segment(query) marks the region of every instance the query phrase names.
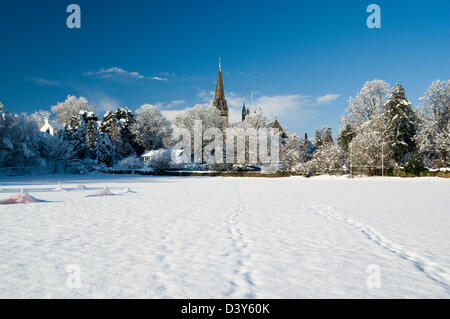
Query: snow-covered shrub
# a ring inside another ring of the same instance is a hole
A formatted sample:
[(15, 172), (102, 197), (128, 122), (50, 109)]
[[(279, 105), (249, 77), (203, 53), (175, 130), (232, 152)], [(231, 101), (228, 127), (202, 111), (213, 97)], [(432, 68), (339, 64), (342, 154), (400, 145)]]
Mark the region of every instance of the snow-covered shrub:
[(167, 169), (170, 167), (171, 159), (171, 151), (167, 149), (158, 149), (160, 150), (155, 150), (147, 152), (144, 156), (145, 162), (145, 166), (153, 169), (154, 171), (159, 172)]
[(117, 169), (124, 170), (131, 170), (140, 169), (144, 167), (144, 163), (142, 159), (142, 158), (132, 155), (132, 156), (127, 157), (120, 161), (118, 163), (116, 166)]
[(281, 170), (283, 166), (282, 163), (272, 163), (270, 164), (266, 164), (261, 166), (261, 173), (266, 174), (275, 174)]

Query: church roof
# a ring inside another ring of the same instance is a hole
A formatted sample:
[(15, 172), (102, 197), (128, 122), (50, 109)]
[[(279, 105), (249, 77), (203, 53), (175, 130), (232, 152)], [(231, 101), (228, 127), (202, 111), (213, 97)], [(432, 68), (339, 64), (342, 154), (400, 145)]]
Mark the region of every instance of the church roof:
[(267, 123), (267, 127), (272, 128), (276, 128), (280, 130), (281, 131), (283, 131), (283, 129), (277, 119), (274, 120), (274, 121)]

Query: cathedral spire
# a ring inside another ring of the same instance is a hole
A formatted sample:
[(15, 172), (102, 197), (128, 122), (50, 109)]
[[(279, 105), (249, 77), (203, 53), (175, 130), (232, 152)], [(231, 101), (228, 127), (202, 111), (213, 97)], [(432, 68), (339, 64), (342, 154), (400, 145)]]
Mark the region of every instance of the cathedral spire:
[(225, 98), (221, 66), (221, 60), (219, 57), (219, 66), (217, 82), (215, 95), (213, 103), (213, 106), (217, 107), (219, 110), (221, 114), (225, 119), (226, 123), (228, 123), (228, 109), (227, 102)]

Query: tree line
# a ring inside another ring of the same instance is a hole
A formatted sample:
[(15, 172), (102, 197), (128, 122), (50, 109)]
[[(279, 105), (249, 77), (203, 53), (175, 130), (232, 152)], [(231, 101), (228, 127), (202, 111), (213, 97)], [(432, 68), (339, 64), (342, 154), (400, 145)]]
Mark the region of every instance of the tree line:
[[(325, 126), (317, 130), (314, 138), (310, 140), (306, 134), (303, 139), (296, 133), (283, 130), (280, 139), (280, 165), (276, 168), (287, 172), (303, 174), (343, 174), (354, 168), (355, 172), (368, 173), (377, 168), (392, 168), (401, 167), (416, 172), (426, 167), (437, 168), (450, 166), (450, 81), (434, 81), (426, 91), (417, 106), (413, 107), (406, 95), (404, 88), (399, 83), (391, 87), (383, 80), (374, 80), (365, 83), (357, 95), (349, 99), (342, 121), (342, 127), (335, 142), (331, 129)], [(66, 100), (52, 107), (51, 111), (39, 111), (32, 114), (12, 114), (0, 102), (0, 167), (31, 167), (52, 172), (61, 171), (75, 173), (84, 173), (112, 167), (129, 169), (144, 167), (140, 156), (145, 151), (164, 149), (174, 145), (170, 138), (174, 127), (192, 129), (195, 120), (202, 120), (204, 130), (213, 127), (223, 127), (223, 120), (215, 107), (198, 105), (181, 112), (174, 121), (168, 121), (154, 105), (143, 105), (135, 113), (125, 107), (110, 111), (100, 118), (86, 99), (68, 95)], [(257, 108), (247, 116), (243, 122), (229, 124), (234, 127), (259, 129), (267, 126), (269, 122), (261, 109)], [(51, 116), (61, 128), (56, 135), (41, 133), (40, 129)], [(234, 170), (233, 164), (209, 169)]]

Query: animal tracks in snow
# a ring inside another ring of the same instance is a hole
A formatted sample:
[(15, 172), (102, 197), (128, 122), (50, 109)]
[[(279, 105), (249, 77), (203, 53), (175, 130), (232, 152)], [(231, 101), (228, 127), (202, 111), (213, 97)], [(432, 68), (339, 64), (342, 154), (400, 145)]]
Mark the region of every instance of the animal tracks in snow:
[(443, 266), (419, 254), (405, 249), (399, 245), (391, 241), (371, 226), (360, 223), (350, 218), (346, 218), (337, 212), (330, 206), (306, 205), (302, 205), (301, 208), (311, 212), (311, 213), (322, 216), (326, 218), (331, 218), (337, 220), (346, 224), (361, 232), (365, 237), (374, 243), (399, 257), (412, 263), (415, 267), (429, 278), (444, 288), (448, 292), (450, 293), (450, 271)]

